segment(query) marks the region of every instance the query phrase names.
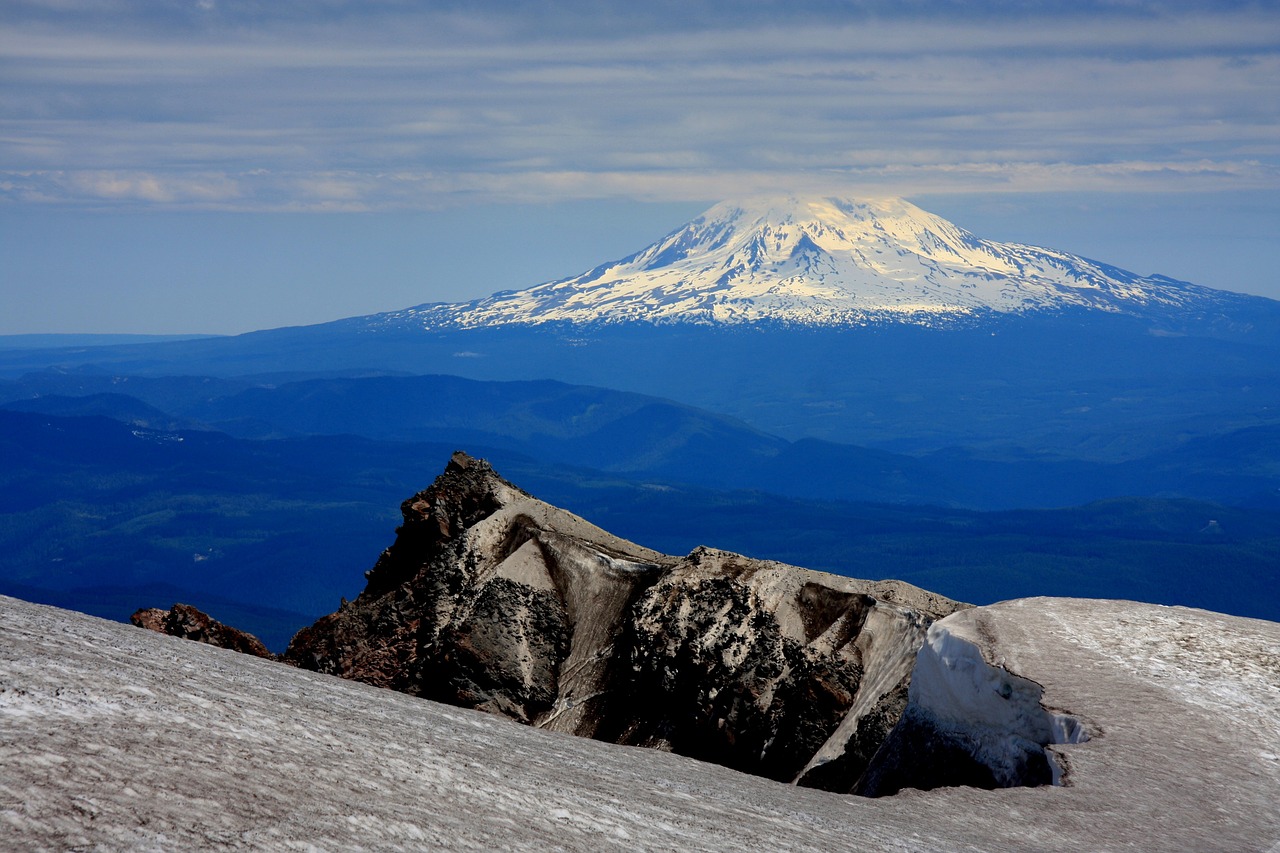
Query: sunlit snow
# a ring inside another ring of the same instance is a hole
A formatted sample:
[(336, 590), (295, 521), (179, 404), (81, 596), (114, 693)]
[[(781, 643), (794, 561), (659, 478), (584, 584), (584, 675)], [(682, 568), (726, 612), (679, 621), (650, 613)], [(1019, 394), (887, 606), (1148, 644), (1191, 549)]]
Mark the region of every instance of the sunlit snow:
[(777, 322), (804, 325), (856, 325), (885, 321), (944, 326), (986, 312), (1006, 313), (1086, 307), (1111, 313), (1129, 313), (1154, 306), (1180, 307), (1210, 298), (1215, 291), (1157, 277), (1145, 277), (1060, 251), (982, 239), (901, 199), (858, 200), (784, 197), (722, 203), (637, 254), (566, 279), (459, 304), (427, 305), (383, 316), (384, 322), (464, 327), (513, 324), (650, 322), (657, 323), (726, 323)]

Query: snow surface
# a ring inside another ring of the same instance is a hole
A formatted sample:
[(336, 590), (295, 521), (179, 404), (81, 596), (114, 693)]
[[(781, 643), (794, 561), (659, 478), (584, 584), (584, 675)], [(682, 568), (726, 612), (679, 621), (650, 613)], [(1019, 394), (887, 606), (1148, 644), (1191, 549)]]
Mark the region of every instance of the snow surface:
[(1112, 313), (1137, 313), (1211, 303), (1227, 294), (1156, 276), (1145, 277), (1064, 252), (982, 239), (901, 199), (862, 200), (785, 197), (722, 203), (637, 254), (570, 278), (465, 303), (428, 305), (380, 316), (382, 324), (420, 324), (429, 328), (558, 323), (586, 324), (628, 322), (728, 324), (768, 321), (804, 325), (858, 325), (885, 321), (942, 326), (989, 312), (1008, 313), (1085, 307)]
[(1067, 767), (1066, 786), (996, 790), (942, 789), (869, 800), (786, 786), (668, 754), (578, 739), (73, 613), (0, 597), (0, 849), (175, 849), (790, 850), (1269, 850), (1280, 838), (1280, 625), (1184, 609), (1111, 601), (1028, 599), (964, 611), (946, 619), (948, 634), (980, 651), (981, 663), (1041, 684), (1047, 708), (1080, 717), (1094, 738), (1086, 743), (1053, 747)]

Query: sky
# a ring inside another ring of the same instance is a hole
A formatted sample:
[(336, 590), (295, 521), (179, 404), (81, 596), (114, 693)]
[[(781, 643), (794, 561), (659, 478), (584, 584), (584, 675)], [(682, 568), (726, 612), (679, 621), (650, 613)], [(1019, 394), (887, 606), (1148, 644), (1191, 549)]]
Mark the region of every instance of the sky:
[(229, 333), (316, 322), (442, 300), (461, 300), (568, 276), (635, 251), (721, 199), (768, 193), (905, 197), (984, 237), (1047, 245), (1132, 269), (1280, 299), (1280, 8), (1273, 2), (811, 0), (411, 2), (407, 0), (5, 0), (0, 6), (0, 333)]

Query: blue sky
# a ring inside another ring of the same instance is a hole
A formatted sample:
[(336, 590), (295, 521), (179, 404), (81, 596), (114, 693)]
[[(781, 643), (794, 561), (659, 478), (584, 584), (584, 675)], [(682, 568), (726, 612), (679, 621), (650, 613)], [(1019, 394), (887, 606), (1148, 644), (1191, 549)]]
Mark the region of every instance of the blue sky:
[(1054, 246), (1134, 269), (1280, 298), (1280, 16), (1274, 3), (1046, 2), (457, 2), (5, 0), (0, 23), (0, 332), (230, 332), (320, 321), (436, 300), (468, 298), (572, 274), (641, 247), (718, 199), (764, 192), (905, 196), (983, 236)]

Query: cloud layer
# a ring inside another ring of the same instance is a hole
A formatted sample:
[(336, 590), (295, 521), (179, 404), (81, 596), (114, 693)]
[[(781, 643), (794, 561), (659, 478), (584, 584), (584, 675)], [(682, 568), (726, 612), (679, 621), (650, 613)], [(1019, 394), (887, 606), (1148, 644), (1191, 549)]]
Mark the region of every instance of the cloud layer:
[(898, 3), (655, 3), (640, 9), (596, 3), (489, 4), (481, 14), (462, 4), (355, 3), (143, 3), (50, 0), (15, 4), (0, 29), (5, 85), (0, 92), (0, 196), (15, 202), (265, 210), (382, 210), (439, 208), (464, 200), (711, 199), (749, 192), (815, 189), (896, 194), (1065, 190), (1183, 191), (1280, 188), (1280, 16), (1265, 4), (1045, 3), (1028, 15), (1023, 4)]

